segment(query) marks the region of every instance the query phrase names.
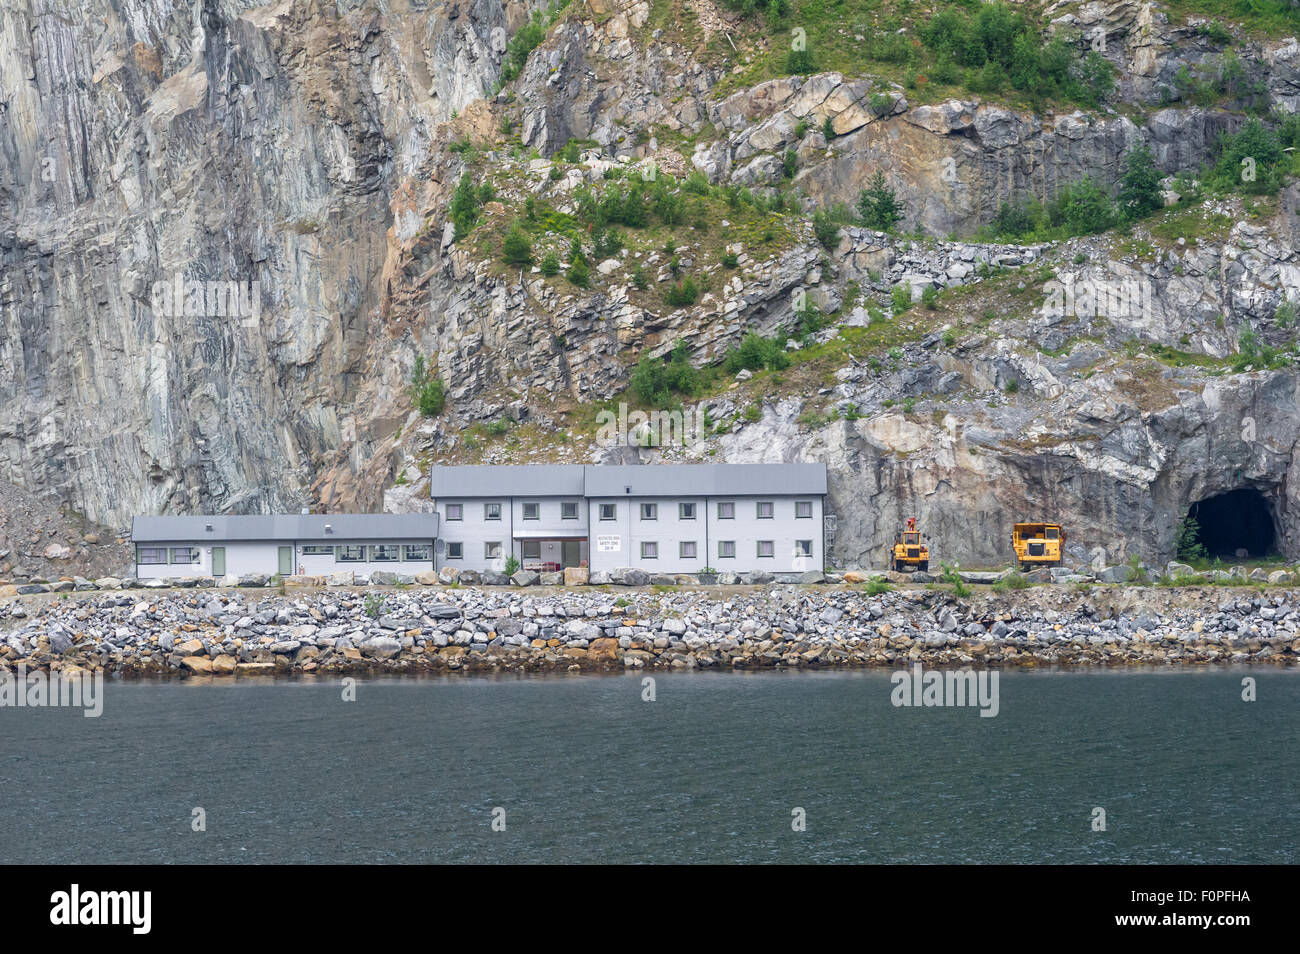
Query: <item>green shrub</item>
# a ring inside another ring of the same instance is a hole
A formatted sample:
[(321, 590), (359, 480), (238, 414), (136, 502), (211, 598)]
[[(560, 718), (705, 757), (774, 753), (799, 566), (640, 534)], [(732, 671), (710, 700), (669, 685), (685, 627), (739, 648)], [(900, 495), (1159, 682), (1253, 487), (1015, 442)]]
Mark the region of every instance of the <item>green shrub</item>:
[(557, 275), (560, 270), (560, 262), (559, 258), (554, 251), (548, 251), (540, 263), (540, 270), (543, 275), (549, 277)]
[(729, 252), (722, 255), (721, 262), (724, 267), (728, 269), (734, 269), (738, 267), (738, 256), (734, 253)]
[(970, 589), (960, 577), (956, 569), (945, 563), (942, 568), (942, 573), (941, 580), (952, 585), (954, 595), (960, 598), (966, 598), (970, 596)]
[(458, 241), (468, 236), (472, 231), (478, 220), (479, 206), (478, 195), (471, 174), (466, 170), (459, 181), (450, 205), (450, 214), (455, 227), (454, 240)]
[(1164, 203), (1161, 184), (1162, 175), (1155, 165), (1150, 149), (1144, 144), (1139, 144), (1126, 154), (1117, 202), (1121, 216), (1129, 220), (1139, 219), (1163, 208)]
[(797, 50), (791, 49), (787, 54), (785, 72), (790, 75), (807, 75), (817, 71), (814, 55), (810, 49)]
[(635, 267), (632, 276), (633, 285), (639, 290), (644, 291), (648, 286), (648, 280), (643, 266), (639, 262)]
[(828, 251), (832, 251), (839, 245), (840, 227), (831, 214), (823, 210), (819, 210), (814, 213), (813, 227), (816, 240)]
[(725, 371), (733, 375), (742, 370), (754, 371), (763, 369), (780, 370), (789, 366), (789, 359), (782, 342), (775, 339), (767, 339), (749, 331), (742, 340), (739, 346), (729, 351), (723, 363)]
[(699, 292), (695, 282), (691, 277), (687, 276), (679, 283), (670, 283), (665, 294), (665, 302), (672, 307), (687, 306), (693, 304), (698, 300)]
[(1207, 559), (1208, 555), (1207, 551), (1200, 539), (1200, 531), (1199, 522), (1189, 514), (1180, 524), (1176, 542), (1176, 553), (1179, 560), (1190, 563)]
[(675, 397), (690, 397), (696, 395), (701, 387), (701, 375), (690, 363), (688, 350), (684, 342), (678, 342), (666, 359), (643, 355), (629, 377), (629, 389), (643, 403), (661, 407), (669, 405)]
[(893, 588), (888, 581), (880, 577), (874, 577), (865, 584), (864, 590), (867, 595), (872, 596), (879, 596), (892, 591)]

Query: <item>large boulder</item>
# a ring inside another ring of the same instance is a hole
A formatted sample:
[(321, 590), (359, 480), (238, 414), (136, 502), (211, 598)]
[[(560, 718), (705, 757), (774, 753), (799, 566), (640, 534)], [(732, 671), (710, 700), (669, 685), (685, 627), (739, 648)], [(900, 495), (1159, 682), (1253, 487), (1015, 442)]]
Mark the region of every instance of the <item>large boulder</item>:
[(563, 582), (565, 586), (574, 586), (585, 585), (590, 582), (590, 572), (588, 568), (582, 567), (568, 567), (563, 572)]
[(371, 571), (370, 578), (371, 585), (396, 585), (399, 581), (398, 574), (394, 572), (381, 570)]
[(238, 576), (238, 587), (259, 588), (266, 587), (269, 579), (267, 575), (258, 573), (249, 573)]
[(461, 568), (452, 566), (444, 566), (437, 571), (437, 581), (445, 585), (450, 585), (458, 582), (462, 574)]
[(362, 654), (367, 657), (383, 660), (389, 659), (401, 652), (401, 642), (393, 636), (381, 635), (365, 640), (359, 647)]
[(328, 575), (327, 586), (351, 586), (355, 585), (355, 574), (350, 570), (332, 572)]
[(414, 575), (414, 579), (417, 584), (428, 586), (438, 584), (440, 575), (431, 570), (427, 570), (419, 572)]
[(536, 585), (540, 578), (538, 573), (533, 571), (520, 569), (509, 578), (514, 585), (522, 587)]
[(643, 570), (635, 568), (625, 567), (610, 571), (610, 581), (616, 585), (635, 586), (647, 586), (650, 581), (650, 574)]

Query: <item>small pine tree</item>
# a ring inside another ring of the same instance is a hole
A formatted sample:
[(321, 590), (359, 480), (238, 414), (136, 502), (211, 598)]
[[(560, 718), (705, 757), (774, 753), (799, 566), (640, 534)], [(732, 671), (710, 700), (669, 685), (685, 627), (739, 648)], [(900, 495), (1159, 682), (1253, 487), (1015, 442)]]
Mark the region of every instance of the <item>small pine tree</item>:
[(894, 190), (888, 187), (881, 170), (877, 170), (869, 182), (867, 188), (861, 191), (857, 205), (858, 212), (863, 224), (870, 228), (882, 231), (890, 231), (902, 217), (902, 211)]
[(508, 264), (523, 266), (530, 265), (533, 261), (533, 251), (531, 242), (520, 223), (516, 221), (510, 227), (503, 241), (503, 260)]
[(1160, 171), (1156, 168), (1151, 151), (1145, 144), (1138, 144), (1125, 157), (1125, 167), (1120, 182), (1118, 204), (1121, 214), (1130, 221), (1149, 215), (1163, 207)]
[(574, 258), (566, 274), (566, 276), (571, 283), (580, 288), (588, 288), (590, 281), (589, 269), (585, 258), (580, 255)]
[(550, 277), (559, 273), (560, 269), (560, 262), (558, 257), (554, 251), (549, 251), (544, 257), (540, 264), (541, 273), (545, 276)]

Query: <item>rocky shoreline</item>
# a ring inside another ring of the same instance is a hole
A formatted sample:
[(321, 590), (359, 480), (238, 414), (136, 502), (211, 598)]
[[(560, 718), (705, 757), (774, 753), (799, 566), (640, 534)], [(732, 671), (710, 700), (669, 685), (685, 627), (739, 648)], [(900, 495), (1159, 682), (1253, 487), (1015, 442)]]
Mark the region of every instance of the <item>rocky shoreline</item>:
[(0, 605), (0, 670), (98, 670), (132, 675), (239, 676), (315, 673), (537, 672), (728, 669), (739, 670), (909, 666), (994, 667), (1254, 664), (1291, 667), (1300, 659), (1300, 591), (1280, 588), (1100, 586), (1088, 588), (1040, 586), (1002, 592), (981, 588), (962, 598), (946, 587), (907, 587), (876, 594), (859, 587), (776, 585), (702, 588), (667, 592), (632, 588), (621, 591), (475, 588), (471, 587), (271, 590), (233, 589), (74, 593)]

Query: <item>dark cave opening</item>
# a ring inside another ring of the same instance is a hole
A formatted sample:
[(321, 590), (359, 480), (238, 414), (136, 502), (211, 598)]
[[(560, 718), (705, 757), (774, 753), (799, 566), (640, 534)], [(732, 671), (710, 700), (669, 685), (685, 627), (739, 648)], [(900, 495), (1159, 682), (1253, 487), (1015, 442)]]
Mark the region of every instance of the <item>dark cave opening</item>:
[(1257, 490), (1246, 488), (1226, 492), (1192, 504), (1187, 514), (1199, 524), (1199, 541), (1204, 548), (1208, 557), (1239, 558), (1238, 550), (1244, 550), (1249, 558), (1264, 557), (1274, 552), (1274, 522), (1267, 499)]

